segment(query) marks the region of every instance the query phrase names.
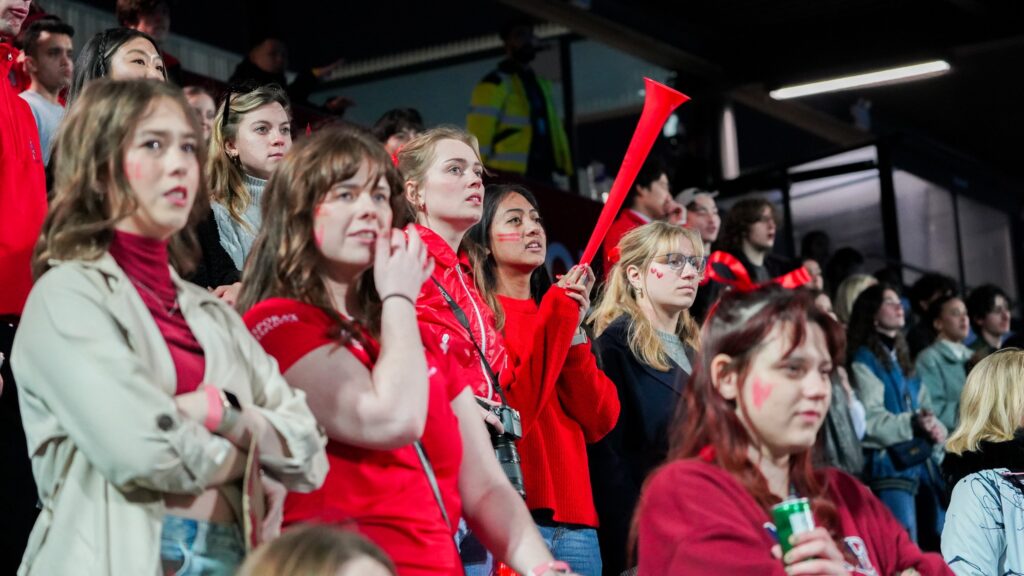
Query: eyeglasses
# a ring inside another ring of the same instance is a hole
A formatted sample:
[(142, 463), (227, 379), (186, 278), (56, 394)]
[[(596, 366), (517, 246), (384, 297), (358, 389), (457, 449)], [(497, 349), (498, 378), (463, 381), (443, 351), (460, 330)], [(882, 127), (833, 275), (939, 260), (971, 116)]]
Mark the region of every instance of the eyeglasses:
[(888, 299), (882, 301), (882, 305), (885, 306), (902, 308), (902, 304), (900, 300), (892, 300)]
[(699, 275), (702, 275), (707, 265), (707, 258), (687, 255), (679, 253), (670, 253), (653, 258), (655, 261), (665, 265), (675, 272), (682, 272), (688, 263)]

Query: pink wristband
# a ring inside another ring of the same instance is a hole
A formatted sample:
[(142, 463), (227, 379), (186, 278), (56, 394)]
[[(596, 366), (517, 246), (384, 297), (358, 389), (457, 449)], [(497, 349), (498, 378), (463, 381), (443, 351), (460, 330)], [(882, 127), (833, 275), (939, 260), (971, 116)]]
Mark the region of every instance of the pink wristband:
[(561, 573), (568, 573), (571, 571), (570, 567), (565, 561), (553, 560), (537, 566), (531, 570), (529, 576), (540, 576), (550, 570), (555, 570)]
[(214, 386), (206, 385), (204, 388), (206, 392), (207, 402), (207, 412), (204, 425), (209, 431), (213, 432), (217, 430), (221, 423), (223, 418), (224, 408), (220, 390)]

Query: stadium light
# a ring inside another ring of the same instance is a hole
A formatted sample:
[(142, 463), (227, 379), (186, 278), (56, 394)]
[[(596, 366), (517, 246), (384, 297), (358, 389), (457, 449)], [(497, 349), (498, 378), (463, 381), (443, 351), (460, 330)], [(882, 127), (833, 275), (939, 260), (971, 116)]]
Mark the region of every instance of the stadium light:
[(839, 91), (859, 87), (877, 86), (922, 79), (938, 76), (948, 72), (952, 69), (948, 62), (941, 60), (936, 60), (923, 63), (886, 69), (872, 72), (784, 87), (768, 93), (773, 99), (782, 100), (823, 93)]

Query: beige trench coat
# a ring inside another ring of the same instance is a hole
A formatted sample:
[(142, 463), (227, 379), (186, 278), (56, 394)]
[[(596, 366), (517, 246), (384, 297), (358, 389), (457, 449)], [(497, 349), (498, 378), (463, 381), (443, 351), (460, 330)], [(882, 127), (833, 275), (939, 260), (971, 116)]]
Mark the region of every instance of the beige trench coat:
[[(231, 448), (229, 442), (177, 413), (174, 401), (176, 374), (168, 347), (136, 289), (109, 253), (95, 261), (59, 262), (36, 283), (28, 299), (14, 343), (12, 359), (20, 394), (19, 400), (42, 509), (31, 535), (18, 575), (50, 576), (64, 574), (131, 576), (160, 574), (159, 546), (164, 512), (163, 493), (200, 494)], [(288, 387), (273, 359), (267, 356), (245, 327), (238, 314), (203, 289), (180, 280), (172, 271), (181, 311), (206, 355), (205, 381), (234, 393), (244, 405), (255, 405), (282, 436), (290, 453), (288, 458), (261, 456), (262, 466), (292, 490), (309, 491), (320, 487), (326, 475), (325, 439), (307, 405), (303, 392)], [(219, 488), (238, 511), (242, 494), (237, 484)]]

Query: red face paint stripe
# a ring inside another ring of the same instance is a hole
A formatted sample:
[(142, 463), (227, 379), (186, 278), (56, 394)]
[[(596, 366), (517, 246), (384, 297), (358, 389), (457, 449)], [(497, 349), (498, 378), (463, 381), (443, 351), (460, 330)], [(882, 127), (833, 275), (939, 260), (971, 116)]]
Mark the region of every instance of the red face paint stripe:
[(523, 234), (519, 233), (499, 233), (495, 235), (497, 241), (502, 242), (518, 242), (523, 240), (524, 238)]

